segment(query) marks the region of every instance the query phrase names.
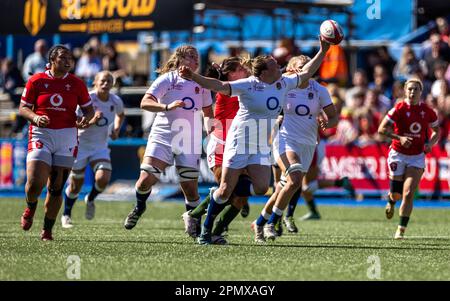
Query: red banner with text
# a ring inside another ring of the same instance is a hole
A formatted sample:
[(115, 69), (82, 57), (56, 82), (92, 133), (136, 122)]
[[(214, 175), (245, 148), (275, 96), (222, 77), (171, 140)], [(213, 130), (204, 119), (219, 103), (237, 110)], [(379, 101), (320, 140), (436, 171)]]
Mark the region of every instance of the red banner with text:
[[(326, 155), (321, 164), (322, 178), (329, 179), (334, 179), (346, 176), (350, 178), (356, 189), (371, 190), (389, 190), (389, 172), (387, 164), (388, 150), (388, 146), (383, 144), (375, 144), (364, 147), (351, 146), (331, 145), (326, 145)], [(436, 145), (430, 154), (426, 155), (426, 168), (420, 184), (420, 190), (423, 192), (433, 192), (450, 193), (450, 161), (447, 150)]]

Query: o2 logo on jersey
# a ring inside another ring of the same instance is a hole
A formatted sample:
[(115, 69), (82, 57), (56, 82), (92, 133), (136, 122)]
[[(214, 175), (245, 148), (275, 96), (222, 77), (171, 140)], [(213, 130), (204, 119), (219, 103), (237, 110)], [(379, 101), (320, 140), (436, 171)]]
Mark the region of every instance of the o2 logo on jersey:
[(269, 97), (266, 102), (266, 105), (268, 109), (274, 111), (272, 110), (277, 110), (281, 111), (281, 107), (278, 105), (280, 104), (279, 100), (275, 97)]
[[(185, 97), (181, 100), (185, 103), (185, 106), (181, 108), (187, 110), (195, 109), (194, 110), (195, 111), (199, 110), (196, 108), (194, 109), (194, 106), (195, 108), (195, 103), (193, 99), (189, 97)], [(190, 102), (190, 104), (188, 107), (188, 102)]]
[(422, 128), (420, 123), (416, 122), (415, 122), (411, 124), (409, 129), (411, 133), (416, 134), (420, 132)]
[(50, 103), (55, 107), (59, 107), (63, 102), (63, 98), (60, 94), (56, 93), (57, 94), (53, 94), (50, 98)]
[(100, 127), (107, 126), (109, 121), (106, 117), (103, 116), (103, 117), (96, 121), (98, 122), (94, 123), (96, 124), (96, 126)]
[(295, 107), (295, 113), (300, 116), (306, 116), (310, 115), (310, 108), (306, 105), (301, 104)]

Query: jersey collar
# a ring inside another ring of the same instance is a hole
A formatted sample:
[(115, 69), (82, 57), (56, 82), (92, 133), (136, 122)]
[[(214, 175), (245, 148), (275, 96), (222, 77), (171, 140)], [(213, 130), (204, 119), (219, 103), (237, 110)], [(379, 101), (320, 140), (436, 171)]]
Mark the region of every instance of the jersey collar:
[[(50, 70), (46, 70), (45, 73), (48, 77), (53, 79), (54, 77)], [(65, 79), (69, 74), (70, 73), (66, 73), (61, 79)]]

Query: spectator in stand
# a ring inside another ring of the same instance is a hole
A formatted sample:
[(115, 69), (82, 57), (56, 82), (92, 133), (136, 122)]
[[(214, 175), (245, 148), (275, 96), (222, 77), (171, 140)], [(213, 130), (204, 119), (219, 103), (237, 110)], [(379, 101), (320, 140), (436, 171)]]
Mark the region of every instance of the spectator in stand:
[(366, 72), (362, 69), (357, 69), (354, 74), (353, 77), (353, 86), (349, 89), (347, 91), (345, 95), (345, 105), (349, 107), (353, 107), (354, 106), (353, 101), (354, 96), (358, 93), (364, 93), (367, 91), (368, 81)]
[(441, 91), (446, 87), (448, 83), (444, 76), (445, 76), (445, 71), (447, 67), (446, 64), (443, 63), (435, 65), (434, 74), (435, 80), (432, 85), (431, 88), (431, 93), (433, 97), (437, 97), (443, 93), (444, 93), (444, 95), (448, 92), (446, 91)]
[(450, 38), (449, 40), (450, 34), (450, 29), (448, 23), (448, 22), (445, 18), (441, 17), (439, 17), (436, 19), (436, 23), (438, 31), (440, 35), (441, 40), (446, 43), (450, 46)]
[(391, 57), (386, 46), (381, 46), (376, 49), (376, 52), (380, 59), (379, 64), (383, 65), (386, 69), (391, 78), (392, 77), (393, 71), (393, 69), (397, 62)]
[(392, 105), (395, 105), (398, 101), (402, 101), (405, 97), (404, 88), (404, 82), (398, 80), (393, 83), (392, 94)]
[(381, 94), (379, 90), (375, 89), (369, 89), (366, 94), (366, 96), (364, 106), (369, 108), (370, 110), (374, 110), (384, 115), (392, 106), (393, 105), (391, 99), (388, 98), (382, 94)]
[(45, 71), (47, 61), (45, 57), (47, 52), (47, 44), (44, 39), (40, 39), (35, 42), (34, 47), (34, 53), (30, 54), (25, 60), (23, 67), (22, 72), (23, 79), (27, 81), (33, 74), (43, 72)]
[(426, 78), (424, 72), (421, 70), (423, 69), (419, 69), (414, 73), (412, 75), (413, 78), (417, 78), (421, 80), (423, 85), (423, 90), (421, 95), (421, 99), (425, 99), (426, 96), (430, 93), (431, 93), (431, 88), (432, 82)]
[(429, 39), (430, 47), (426, 47), (423, 52), (422, 64), (425, 68), (425, 74), (429, 80), (435, 80), (434, 74), (435, 66), (440, 64), (444, 64), (450, 60), (449, 50), (449, 46), (445, 43), (441, 41), (439, 33), (431, 34)]
[(295, 40), (292, 38), (284, 38), (282, 39), (281, 39), (277, 46), (274, 50), (272, 54), (275, 59), (280, 66), (282, 68), (287, 67), (286, 66), (288, 62), (293, 56), (297, 56), (300, 55), (300, 51), (296, 45), (295, 44)]
[(361, 147), (367, 146), (378, 142), (379, 140), (378, 134), (376, 129), (374, 133), (375, 123), (379, 125), (380, 120), (378, 119), (375, 120), (376, 117), (369, 110), (367, 113), (358, 117), (358, 131), (359, 129), (358, 137), (356, 141), (357, 145)]
[(379, 64), (375, 66), (374, 71), (374, 80), (373, 82), (369, 84), (369, 89), (377, 89), (384, 95), (388, 98), (391, 99), (392, 95), (392, 84), (389, 79), (389, 74), (388, 74), (386, 69), (383, 65)]
[(403, 49), (402, 54), (399, 61), (395, 66), (393, 71), (395, 79), (403, 81), (410, 77), (415, 72), (421, 68), (419, 61), (416, 56), (413, 49), (410, 45), (405, 45)]
[(122, 86), (124, 79), (127, 75), (124, 64), (122, 58), (117, 51), (114, 42), (108, 42), (105, 46), (103, 50), (103, 56), (102, 60), (103, 70), (110, 71), (113, 75), (118, 86)]
[[(11, 59), (6, 58), (1, 62), (0, 75), (0, 87), (3, 88), (3, 92), (9, 94), (12, 100), (13, 98), (14, 100), (15, 88), (24, 86), (24, 81), (19, 70)], [(18, 102), (14, 105), (18, 106)]]
[(358, 130), (354, 124), (352, 113), (349, 109), (344, 107), (341, 112), (340, 119), (336, 129), (336, 134), (330, 137), (328, 141), (329, 144), (348, 145), (354, 143), (358, 136)]
[(348, 74), (348, 66), (344, 50), (340, 45), (331, 45), (329, 50), (326, 55), (322, 64), (319, 70), (319, 77), (323, 80), (327, 82), (332, 82), (336, 83), (340, 86), (344, 86), (347, 84)]
[(88, 86), (92, 86), (95, 75), (102, 70), (102, 64), (101, 59), (97, 56), (95, 48), (91, 46), (87, 46), (85, 49), (83, 54), (77, 63), (75, 73), (78, 77), (82, 78)]

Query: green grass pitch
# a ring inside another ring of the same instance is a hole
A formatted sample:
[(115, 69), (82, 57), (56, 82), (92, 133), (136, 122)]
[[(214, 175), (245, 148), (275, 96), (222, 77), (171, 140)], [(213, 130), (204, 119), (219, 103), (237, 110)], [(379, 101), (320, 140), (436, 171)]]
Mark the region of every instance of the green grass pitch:
[[(251, 205), (251, 216), (246, 219), (239, 216), (230, 227), (227, 246), (198, 246), (184, 232), (181, 216), (185, 206), (180, 202), (152, 202), (136, 227), (130, 231), (123, 229), (123, 220), (133, 206), (132, 202), (97, 202), (97, 215), (93, 221), (84, 220), (84, 202), (75, 204), (73, 216), (75, 227), (71, 229), (62, 229), (58, 218), (54, 232), (55, 242), (40, 242), (39, 235), (43, 221), (42, 201), (40, 202), (32, 229), (28, 233), (21, 230), (19, 222), (25, 203), (18, 199), (0, 199), (0, 280), (67, 280), (68, 256), (75, 255), (80, 257), (80, 280), (301, 280), (377, 280), (369, 278), (368, 274), (381, 280), (450, 280), (450, 209), (414, 209), (405, 241), (394, 241), (392, 237), (398, 221), (398, 216), (389, 221), (385, 219), (383, 208), (359, 207), (320, 207), (323, 219), (319, 221), (297, 222), (301, 233), (294, 235), (285, 235), (274, 242), (263, 245), (255, 245), (249, 225), (261, 210), (262, 204)], [(379, 274), (374, 274), (374, 262), (370, 258), (379, 258)], [(305, 208), (299, 205), (297, 217), (305, 213)]]

